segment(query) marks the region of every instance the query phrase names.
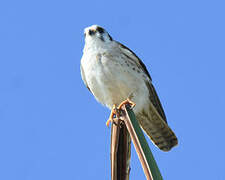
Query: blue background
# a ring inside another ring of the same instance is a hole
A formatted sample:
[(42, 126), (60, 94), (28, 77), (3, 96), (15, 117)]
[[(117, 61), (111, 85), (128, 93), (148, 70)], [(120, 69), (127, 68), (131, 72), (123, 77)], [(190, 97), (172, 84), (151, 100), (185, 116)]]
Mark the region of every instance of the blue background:
[[(106, 1), (102, 0), (88, 1), (8, 1), (0, 2), (0, 180), (55, 180), (110, 179), (110, 129), (104, 126), (110, 111), (96, 102), (92, 95), (85, 87), (80, 76), (80, 61), (84, 44), (83, 29), (93, 24), (98, 24), (104, 27), (111, 35), (115, 39), (132, 49), (145, 63), (150, 73), (166, 113), (170, 125), (179, 138), (179, 145), (168, 153), (161, 152), (149, 141), (150, 146), (163, 176), (166, 180), (207, 179), (225, 179), (225, 153), (224, 132), (225, 120), (224, 116), (225, 106), (225, 75), (224, 71), (225, 63), (225, 47), (224, 2), (218, 0), (158, 1)], [(142, 169), (133, 148), (132, 151), (131, 179), (145, 179)]]

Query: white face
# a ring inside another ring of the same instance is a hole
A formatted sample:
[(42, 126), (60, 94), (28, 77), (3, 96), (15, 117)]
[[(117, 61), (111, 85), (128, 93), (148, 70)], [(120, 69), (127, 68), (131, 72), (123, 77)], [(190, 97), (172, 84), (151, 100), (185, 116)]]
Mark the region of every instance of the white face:
[(86, 43), (88, 41), (94, 41), (92, 40), (97, 41), (108, 42), (112, 41), (112, 39), (110, 35), (101, 27), (97, 25), (92, 25), (92, 26), (85, 28), (84, 32), (85, 38)]

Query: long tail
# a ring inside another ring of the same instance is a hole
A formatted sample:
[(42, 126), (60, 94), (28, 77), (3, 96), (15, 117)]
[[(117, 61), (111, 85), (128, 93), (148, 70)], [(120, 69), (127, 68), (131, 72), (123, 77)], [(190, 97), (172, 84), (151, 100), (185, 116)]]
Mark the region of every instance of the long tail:
[(155, 108), (152, 104), (153, 103), (150, 103), (149, 108), (144, 109), (144, 110), (136, 115), (138, 121), (143, 129), (157, 147), (163, 151), (168, 151), (172, 148), (178, 144), (178, 140), (176, 136), (165, 121), (164, 121)]

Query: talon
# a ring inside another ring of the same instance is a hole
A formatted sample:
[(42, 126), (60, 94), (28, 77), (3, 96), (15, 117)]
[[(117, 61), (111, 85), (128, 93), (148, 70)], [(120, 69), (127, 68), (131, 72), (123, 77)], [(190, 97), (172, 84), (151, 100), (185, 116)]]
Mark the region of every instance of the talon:
[(109, 127), (109, 126), (112, 121), (112, 119), (108, 119), (106, 123), (106, 126)]
[(116, 105), (113, 105), (113, 107), (110, 114), (109, 118), (106, 123), (106, 125), (108, 128), (110, 124), (113, 120), (115, 114), (116, 116)]
[(134, 107), (136, 104), (133, 102), (128, 98), (120, 104), (118, 108), (119, 109), (121, 109), (123, 105), (129, 104), (131, 107), (131, 108), (135, 108)]

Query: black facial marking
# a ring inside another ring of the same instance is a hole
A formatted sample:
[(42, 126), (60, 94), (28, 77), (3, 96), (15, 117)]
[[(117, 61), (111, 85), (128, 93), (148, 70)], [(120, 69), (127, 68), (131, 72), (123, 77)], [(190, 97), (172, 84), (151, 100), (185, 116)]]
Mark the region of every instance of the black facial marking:
[(101, 34), (104, 33), (104, 29), (100, 27), (97, 27), (96, 30), (97, 31)]
[[(101, 34), (105, 33), (105, 30), (101, 27), (98, 26), (96, 29), (96, 31), (100, 33)], [(113, 40), (111, 36), (107, 33), (110, 40), (111, 42)], [(103, 40), (105, 39), (101, 38), (102, 41), (105, 41)]]
[(94, 31), (90, 29), (88, 32), (89, 35), (91, 36), (95, 34), (95, 31)]
[(113, 40), (111, 36), (108, 34), (109, 37), (111, 41)]

